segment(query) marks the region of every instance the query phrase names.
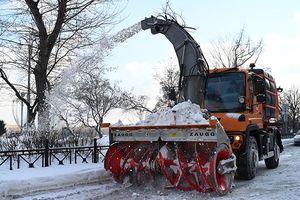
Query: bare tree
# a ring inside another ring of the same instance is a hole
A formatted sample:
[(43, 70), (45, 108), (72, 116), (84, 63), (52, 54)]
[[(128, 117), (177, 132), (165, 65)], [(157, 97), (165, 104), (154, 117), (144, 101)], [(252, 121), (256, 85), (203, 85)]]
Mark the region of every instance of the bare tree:
[(158, 15), (159, 17), (166, 18), (170, 19), (179, 24), (183, 27), (186, 28), (194, 29), (195, 28), (187, 27), (184, 19), (181, 14), (177, 13), (172, 7), (172, 5), (170, 1), (168, 0), (166, 0), (164, 5), (162, 6), (161, 11)]
[(141, 109), (143, 98), (134, 96), (133, 94), (124, 91), (115, 83), (106, 78), (107, 74), (106, 73), (112, 69), (100, 64), (93, 67), (88, 64), (88, 60), (83, 59), (83, 60), (76, 69), (65, 74), (73, 74), (72, 79), (66, 83), (62, 82), (62, 85), (57, 87), (60, 89), (54, 88), (50, 103), (53, 107), (52, 111), (62, 120), (66, 123), (66, 126), (70, 129), (75, 126), (82, 125), (86, 127), (94, 129), (101, 139), (102, 136), (101, 131), (101, 126), (105, 117), (111, 110), (119, 108), (125, 108), (126, 110)]
[(288, 90), (285, 92), (283, 92), (283, 94), (281, 97), (281, 103), (284, 103), (288, 105), (289, 123), (289, 129), (294, 132), (298, 130), (300, 127), (300, 89), (293, 86)]
[(158, 96), (158, 101), (155, 106), (155, 111), (160, 110), (165, 107), (170, 105), (171, 101), (172, 101), (176, 102), (178, 97), (179, 93), (178, 87), (180, 74), (178, 65), (175, 60), (174, 58), (170, 58), (165, 64), (164, 62), (165, 68), (162, 73), (163, 74), (157, 74), (156, 73), (155, 78), (159, 83), (161, 88), (160, 89), (162, 94), (159, 98)]
[[(120, 108), (123, 102), (123, 93), (121, 89), (115, 84), (111, 83), (106, 77), (105, 79), (105, 74), (109, 69), (104, 66), (97, 66), (93, 67), (81, 65), (77, 70), (76, 74), (73, 74), (68, 87), (62, 88), (61, 87), (60, 92), (64, 92), (64, 94), (57, 95), (61, 102), (66, 104), (67, 109), (62, 109), (61, 105), (54, 105), (54, 108), (57, 108), (57, 112), (62, 120), (66, 122), (68, 127), (70, 123), (75, 124), (80, 124), (86, 127), (94, 129), (98, 134), (100, 138), (102, 137), (100, 128), (103, 122), (103, 118), (113, 109)], [(61, 90), (65, 89), (65, 91)]]
[(214, 67), (238, 67), (242, 66), (247, 62), (251, 60), (251, 62), (256, 63), (262, 52), (263, 48), (263, 44), (262, 39), (256, 43), (251, 40), (249, 36), (247, 38), (244, 27), (235, 38), (230, 39), (226, 38), (222, 38), (217, 42), (213, 43), (210, 52), (212, 58), (211, 61)]
[[(102, 135), (100, 129), (104, 119), (108, 113), (114, 109), (121, 109), (125, 112), (134, 112), (139, 114), (143, 114), (146, 112), (153, 112), (146, 107), (147, 103), (147, 96), (137, 96), (120, 88), (117, 81), (114, 83), (106, 78), (108, 71), (109, 73), (112, 69), (104, 65), (98, 65), (91, 67), (85, 57), (75, 69), (69, 68), (64, 74), (62, 83), (53, 89), (49, 103), (52, 105), (52, 113), (60, 118), (60, 120), (64, 121), (69, 130), (72, 130), (74, 127), (83, 125), (96, 131), (100, 138)], [(63, 81), (70, 76), (68, 75), (72, 73), (72, 79), (66, 82)]]
[[(39, 131), (44, 132), (49, 132), (49, 106), (46, 100), (47, 94), (51, 89), (55, 83), (59, 81), (61, 72), (77, 54), (79, 50), (83, 50), (96, 43), (101, 39), (106, 27), (112, 24), (114, 18), (118, 12), (113, 1), (107, 0), (102, 1), (92, 0), (24, 0), (8, 1), (1, 2), (4, 9), (5, 14), (0, 16), (0, 52), (1, 58), (0, 73), (1, 77), (18, 98), (29, 108), (30, 121), (34, 120), (38, 112)], [(29, 78), (35, 79), (28, 83), (29, 87), (24, 83), (17, 83), (6, 75), (13, 69), (21, 69), (25, 70), (22, 72), (30, 74)], [(29, 92), (27, 90), (31, 91), (31, 95), (26, 98), (21, 95), (21, 91)]]
[(148, 102), (149, 98), (145, 95), (138, 96), (133, 94), (130, 92), (124, 91), (123, 94), (123, 103), (121, 109), (123, 109), (124, 114), (125, 113), (129, 113), (133, 114), (138, 117), (139, 120), (143, 120), (145, 116), (147, 114), (155, 112), (155, 110), (149, 108), (148, 106)]

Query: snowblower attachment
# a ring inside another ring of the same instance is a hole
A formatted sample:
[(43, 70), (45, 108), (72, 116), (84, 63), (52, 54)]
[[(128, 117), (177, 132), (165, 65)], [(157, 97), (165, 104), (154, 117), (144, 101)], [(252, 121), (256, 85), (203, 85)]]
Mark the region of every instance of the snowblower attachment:
[(230, 191), (233, 185), (234, 174), (236, 169), (235, 157), (231, 150), (228, 138), (223, 128), (217, 120), (211, 119), (208, 124), (176, 125), (142, 126), (128, 126), (110, 127), (110, 133), (114, 142), (106, 154), (104, 165), (105, 169), (110, 171), (117, 182), (122, 183), (125, 177), (129, 175), (131, 183), (141, 184), (146, 176), (155, 181), (155, 175), (159, 174), (163, 174), (169, 183), (169, 187), (175, 187), (181, 190), (196, 190), (202, 192), (216, 192), (223, 195)]
[[(163, 174), (168, 182), (168, 187), (177, 188), (181, 190), (196, 190), (202, 192), (216, 192), (222, 195), (230, 191), (233, 185), (234, 174), (236, 170), (236, 160), (230, 146), (230, 142), (223, 128), (217, 120), (213, 118), (203, 123), (190, 123), (186, 124), (176, 123), (176, 119), (172, 125), (119, 126), (117, 127), (109, 127), (112, 145), (105, 156), (104, 167), (111, 172), (116, 181), (122, 183), (125, 177), (129, 176), (132, 183), (140, 184), (144, 181), (143, 177), (150, 177), (150, 180), (155, 180), (156, 175)], [(178, 59), (180, 69), (179, 92), (179, 96), (178, 103), (190, 101), (198, 105), (202, 108), (205, 108), (204, 101), (208, 71), (208, 65), (198, 44), (185, 29), (176, 22), (168, 19), (159, 19), (155, 17), (151, 17), (141, 21), (142, 30), (150, 29), (153, 34), (159, 33), (164, 34), (173, 45)]]

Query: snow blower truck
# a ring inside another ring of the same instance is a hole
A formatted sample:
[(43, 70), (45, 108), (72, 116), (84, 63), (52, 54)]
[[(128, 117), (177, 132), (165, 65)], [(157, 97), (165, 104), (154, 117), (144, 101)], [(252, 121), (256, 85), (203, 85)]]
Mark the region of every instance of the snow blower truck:
[[(220, 194), (225, 194), (232, 189), (233, 185), (234, 176), (236, 169), (236, 158), (232, 151), (229, 138), (221, 125), (216, 118), (210, 118), (206, 124), (176, 124), (176, 120), (171, 125), (131, 126), (110, 126), (109, 129), (110, 140), (112, 144), (105, 156), (104, 165), (105, 169), (110, 171), (116, 181), (122, 183), (125, 177), (129, 176), (132, 183), (139, 184), (144, 181), (142, 177), (149, 176), (148, 181), (150, 179), (154, 180), (156, 174), (163, 174), (168, 184), (166, 187), (175, 188), (186, 191), (190, 190), (194, 190), (202, 192), (216, 192)], [(209, 68), (201, 50), (199, 45), (185, 29), (173, 20), (151, 17), (141, 21), (142, 30), (151, 29), (152, 34), (160, 33), (165, 35), (172, 44), (176, 52), (180, 68), (180, 75), (179, 86), (180, 84), (178, 103), (190, 100), (192, 102), (204, 108), (206, 88)]]
[(221, 195), (227, 194), (233, 187), (234, 176), (237, 171), (240, 176), (248, 180), (255, 176), (258, 160), (265, 159), (267, 168), (277, 168), (279, 161), (279, 153), (280, 135), (278, 127), (278, 103), (276, 86), (273, 78), (262, 70), (253, 68), (249, 70), (234, 68), (210, 70), (199, 45), (185, 29), (175, 21), (165, 18), (150, 17), (140, 22), (143, 30), (150, 29), (152, 34), (164, 34), (174, 47), (178, 59), (180, 72), (178, 104), (189, 100), (203, 108), (207, 108), (212, 116), (208, 116), (207, 124), (176, 124), (176, 118), (172, 124), (143, 126), (139, 125), (131, 126), (108, 126), (111, 145), (105, 156), (104, 165), (105, 169), (110, 171), (115, 180), (122, 183), (127, 176), (133, 184), (141, 184), (146, 176), (148, 180), (154, 180), (158, 174), (164, 175), (169, 187), (186, 191), (195, 190), (201, 192), (215, 192)]

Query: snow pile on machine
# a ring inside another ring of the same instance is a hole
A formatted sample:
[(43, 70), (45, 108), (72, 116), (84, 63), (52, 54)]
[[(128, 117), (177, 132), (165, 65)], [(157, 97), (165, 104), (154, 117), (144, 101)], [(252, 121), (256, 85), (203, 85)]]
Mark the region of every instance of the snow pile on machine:
[(110, 171), (116, 181), (122, 183), (125, 177), (129, 177), (131, 182), (138, 185), (144, 182), (145, 179), (155, 181), (155, 177), (160, 174), (164, 175), (168, 183), (165, 187), (171, 187), (186, 191), (191, 190), (195, 190), (201, 192), (216, 192), (223, 195), (232, 189), (234, 173), (236, 169), (235, 158), (230, 147), (229, 140), (223, 128), (215, 117), (206, 120), (199, 106), (188, 101), (177, 104), (174, 108), (169, 108), (162, 112), (150, 114), (145, 120), (139, 122), (133, 126), (125, 126), (121, 124), (117, 126), (109, 126), (110, 134), (113, 144), (107, 152), (104, 164), (105, 169)]
[(176, 105), (172, 108), (167, 108), (165, 111), (161, 112), (153, 113), (147, 116), (146, 117), (144, 121), (139, 121), (141, 122), (136, 123), (136, 125), (172, 125), (177, 124), (177, 125), (198, 124), (209, 124), (209, 121), (204, 118), (199, 105), (195, 104), (194, 104), (190, 101), (185, 101), (187, 102), (183, 102)]

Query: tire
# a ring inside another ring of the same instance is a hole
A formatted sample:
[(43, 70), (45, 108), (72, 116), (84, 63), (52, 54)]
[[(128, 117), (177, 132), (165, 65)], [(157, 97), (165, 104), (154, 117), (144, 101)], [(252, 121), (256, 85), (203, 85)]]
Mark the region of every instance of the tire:
[(274, 138), (274, 155), (271, 157), (264, 160), (265, 162), (266, 167), (269, 169), (273, 169), (277, 168), (279, 164), (280, 150), (279, 146), (278, 146), (276, 138)]
[(246, 157), (245, 158), (244, 166), (240, 166), (238, 169), (238, 176), (243, 179), (248, 180), (249, 180), (253, 179), (256, 175), (259, 158), (258, 150), (258, 146), (256, 140), (253, 136), (250, 136), (249, 138)]

